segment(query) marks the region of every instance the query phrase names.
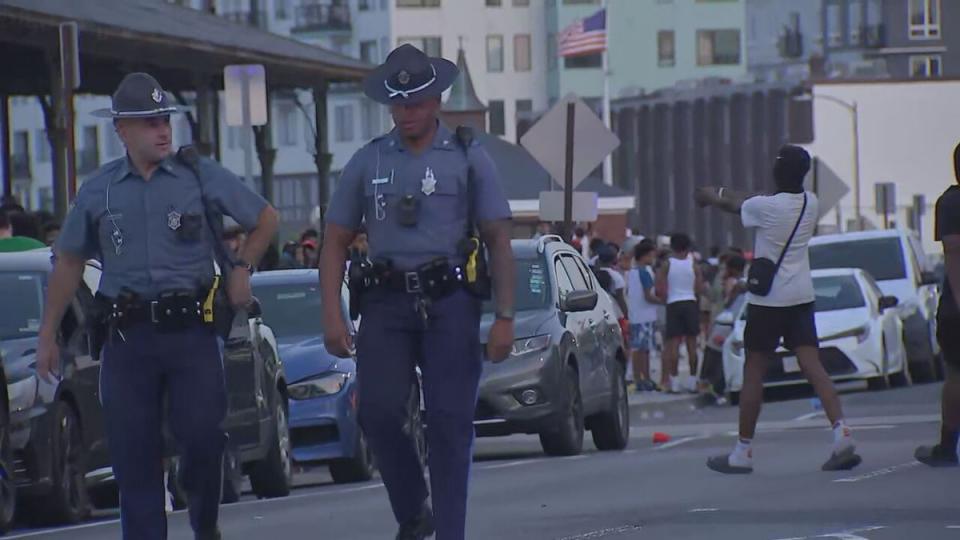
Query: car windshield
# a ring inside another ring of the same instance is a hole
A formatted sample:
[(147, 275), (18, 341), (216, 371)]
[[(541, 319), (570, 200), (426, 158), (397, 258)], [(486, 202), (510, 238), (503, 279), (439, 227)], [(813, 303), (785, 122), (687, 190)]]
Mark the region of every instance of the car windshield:
[(817, 312), (823, 312), (859, 308), (866, 305), (861, 289), (854, 276), (825, 276), (813, 278), (815, 293), (815, 307)]
[(289, 284), (266, 284), (254, 286), (254, 294), (260, 303), (265, 323), (269, 325), (277, 338), (282, 338), (296, 336), (322, 336), (323, 332), (321, 321), (321, 298), (318, 284), (302, 283)]
[(906, 275), (904, 259), (899, 238), (895, 237), (845, 241), (814, 245), (809, 247), (811, 269), (841, 268), (859, 268), (868, 272), (878, 281), (904, 279)]
[(0, 273), (0, 298), (4, 299), (5, 309), (0, 309), (0, 341), (37, 336), (41, 322), (44, 296), (44, 274), (39, 272), (17, 272), (5, 271)]
[[(542, 258), (535, 259), (517, 259), (515, 263), (517, 274), (515, 288), (515, 312), (547, 308), (551, 298), (551, 288), (549, 276)], [(495, 304), (492, 300), (484, 303), (484, 313), (491, 313), (495, 312)]]

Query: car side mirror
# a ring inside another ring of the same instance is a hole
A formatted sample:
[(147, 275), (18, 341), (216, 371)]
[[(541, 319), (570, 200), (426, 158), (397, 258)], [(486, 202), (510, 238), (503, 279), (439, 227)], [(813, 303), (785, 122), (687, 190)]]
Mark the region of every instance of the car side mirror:
[(879, 301), (879, 307), (880, 311), (895, 307), (899, 304), (899, 299), (895, 296), (882, 296)]
[(940, 281), (937, 276), (936, 273), (928, 271), (922, 271), (921, 274), (921, 285), (939, 285)]
[(262, 308), (259, 301), (256, 297), (253, 297), (251, 302), (247, 310), (248, 319), (256, 319), (262, 317)]
[(582, 312), (591, 310), (595, 308), (598, 302), (598, 293), (594, 291), (582, 290), (584, 291), (573, 291), (569, 293), (561, 300), (560, 307), (561, 311), (568, 312)]

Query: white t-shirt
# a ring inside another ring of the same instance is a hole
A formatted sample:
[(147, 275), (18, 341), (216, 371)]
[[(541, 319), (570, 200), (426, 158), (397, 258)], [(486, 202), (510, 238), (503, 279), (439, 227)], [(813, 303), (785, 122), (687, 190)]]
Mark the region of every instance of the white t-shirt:
[[(627, 302), (629, 313), (629, 319), (631, 324), (642, 324), (656, 321), (658, 317), (657, 306), (659, 305), (648, 302), (645, 295), (644, 280), (650, 290), (653, 288), (654, 278), (648, 267), (641, 268), (632, 268), (628, 274), (627, 285)], [(642, 271), (645, 277), (640, 276)]]
[[(616, 296), (616, 292), (626, 288), (626, 282), (621, 273), (611, 268), (603, 267), (598, 269), (600, 271), (604, 271), (611, 277), (611, 290), (609, 292), (612, 297)], [(624, 314), (621, 313), (621, 310), (618, 302), (614, 298), (613, 307), (618, 319), (623, 318)]]
[[(748, 292), (747, 301), (751, 304), (774, 307), (785, 307), (814, 302), (815, 295), (810, 270), (808, 244), (813, 235), (819, 214), (818, 201), (815, 195), (807, 192), (807, 206), (793, 240), (774, 279), (770, 293), (766, 296), (758, 296)], [(741, 216), (744, 227), (756, 229), (754, 258), (767, 258), (776, 263), (799, 217), (803, 202), (803, 194), (779, 193), (771, 196), (755, 196), (744, 202), (741, 209)]]

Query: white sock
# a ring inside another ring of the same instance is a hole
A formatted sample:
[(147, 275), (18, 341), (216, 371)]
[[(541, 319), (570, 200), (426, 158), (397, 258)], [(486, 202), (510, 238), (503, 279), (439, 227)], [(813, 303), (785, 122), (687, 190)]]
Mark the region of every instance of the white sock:
[(731, 466), (744, 467), (752, 467), (752, 440), (748, 439), (739, 438), (732, 453), (729, 455), (729, 463)]
[(834, 441), (833, 446), (835, 452), (844, 450), (855, 445), (851, 428), (841, 419), (834, 423), (833, 430)]

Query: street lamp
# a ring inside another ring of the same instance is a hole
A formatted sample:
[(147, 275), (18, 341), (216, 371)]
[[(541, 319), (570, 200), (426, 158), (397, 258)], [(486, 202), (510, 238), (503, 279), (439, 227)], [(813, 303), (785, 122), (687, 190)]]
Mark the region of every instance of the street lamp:
[(837, 97), (825, 94), (818, 94), (809, 93), (796, 96), (793, 99), (800, 102), (812, 101), (816, 99), (821, 99), (832, 102), (845, 108), (851, 115), (853, 138), (853, 167), (854, 173), (853, 177), (854, 187), (855, 210), (854, 212), (858, 230), (862, 228), (861, 197), (859, 146), (858, 106), (856, 101), (848, 102)]

